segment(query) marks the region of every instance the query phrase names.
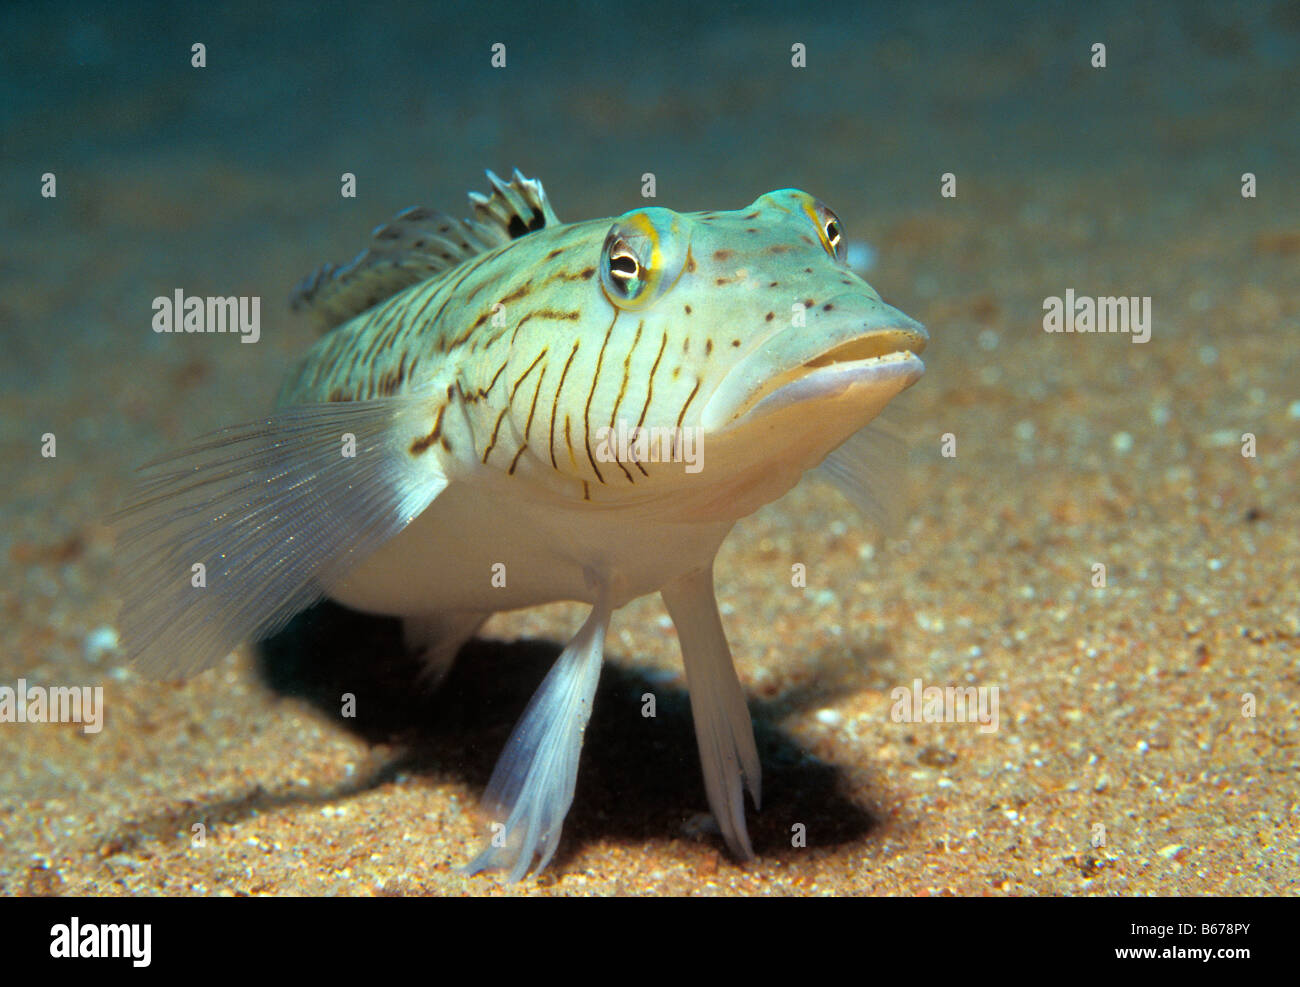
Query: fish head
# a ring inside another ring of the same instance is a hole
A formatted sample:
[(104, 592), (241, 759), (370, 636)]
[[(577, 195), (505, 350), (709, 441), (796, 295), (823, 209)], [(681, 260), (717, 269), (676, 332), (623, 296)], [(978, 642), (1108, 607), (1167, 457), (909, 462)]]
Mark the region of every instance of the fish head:
[[(709, 451), (701, 482), (713, 479), (728, 498), (760, 472), (786, 488), (872, 419), (890, 400), (920, 378), (924, 368), (918, 356), (929, 340), (923, 326), (889, 304), (846, 264), (846, 237), (840, 219), (819, 200), (797, 189), (768, 192), (743, 210), (681, 214), (658, 207), (635, 210), (617, 218), (607, 232), (597, 267), (599, 286), (626, 334), (634, 329), (653, 353), (655, 341), (663, 340), (651, 375), (662, 381), (642, 418), (644, 425), (696, 429)], [(615, 343), (608, 351), (622, 353), (627, 343)]]

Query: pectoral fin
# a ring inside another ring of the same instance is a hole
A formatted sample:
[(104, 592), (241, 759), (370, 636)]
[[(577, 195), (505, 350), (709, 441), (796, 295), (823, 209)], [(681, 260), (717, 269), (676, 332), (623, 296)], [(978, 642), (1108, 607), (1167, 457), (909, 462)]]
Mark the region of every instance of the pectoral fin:
[(448, 483), (434, 456), (412, 457), (406, 450), (406, 437), (427, 428), (428, 402), (418, 396), (284, 408), (269, 418), (214, 433), (181, 452), (149, 464), (134, 499), (112, 519), (121, 526), (125, 574), (122, 625), (127, 649), (152, 674), (189, 674), (218, 660), (244, 640), (266, 637), (320, 597), (327, 587), (418, 516)]
[(747, 832), (742, 791), (747, 786), (757, 809), (761, 802), (761, 769), (748, 710), (717, 609), (711, 567), (687, 574), (662, 589), (661, 594), (677, 630), (683, 657), (708, 801), (729, 848), (739, 857), (750, 860), (754, 855)]
[(884, 531), (896, 530), (905, 513), (907, 449), (904, 439), (893, 430), (879, 422), (873, 422), (852, 435), (828, 455), (815, 472), (830, 482), (865, 516)]

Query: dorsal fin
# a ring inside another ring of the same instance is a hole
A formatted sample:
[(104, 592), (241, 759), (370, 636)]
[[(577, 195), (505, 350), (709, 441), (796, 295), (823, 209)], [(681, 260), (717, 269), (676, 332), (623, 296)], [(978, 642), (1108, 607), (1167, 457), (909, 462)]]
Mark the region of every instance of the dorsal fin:
[(488, 197), (472, 191), (469, 196), (474, 218), (461, 221), (425, 207), (410, 207), (372, 231), (372, 244), (346, 264), (325, 264), (300, 281), (291, 292), (290, 303), (293, 310), (307, 310), (324, 329), (338, 325), (410, 286), (458, 266), (469, 258), (558, 221), (538, 180), (526, 178), (516, 169), (507, 184), (489, 170), (486, 174), (494, 189)]

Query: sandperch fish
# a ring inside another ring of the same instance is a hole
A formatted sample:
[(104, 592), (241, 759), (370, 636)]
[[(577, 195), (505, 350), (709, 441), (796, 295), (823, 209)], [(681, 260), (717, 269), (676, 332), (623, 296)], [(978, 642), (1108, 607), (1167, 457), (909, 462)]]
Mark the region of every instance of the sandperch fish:
[(490, 613), (568, 599), (591, 608), (532, 699), (501, 755), (484, 799), (495, 818), (494, 835), (468, 869), (506, 869), (515, 880), (551, 861), (570, 804), (611, 615), (638, 596), (659, 592), (679, 636), (710, 809), (731, 852), (752, 858), (742, 792), (760, 803), (760, 765), (748, 711), (713, 594), (713, 559), (735, 521), (785, 493), (819, 463), (856, 499), (869, 503), (877, 465), (862, 459), (863, 427), (922, 374), (925, 328), (888, 304), (846, 264), (846, 240), (839, 218), (812, 195), (791, 188), (769, 192), (740, 210), (685, 213), (645, 205), (612, 219), (560, 223), (540, 185), (516, 172), (508, 182), (488, 172), (491, 194), (472, 194), (469, 220), (413, 207), (374, 231), (370, 245), (348, 264), (324, 266), (297, 286), (293, 300), (327, 330), (285, 382), (273, 414), (217, 433), (148, 467), (136, 497), (121, 515), (131, 565), (122, 620), (126, 644), (150, 671), (171, 674), (199, 671), (245, 640), (265, 638), (323, 596), (360, 611), (401, 617), (407, 641), (439, 675)]

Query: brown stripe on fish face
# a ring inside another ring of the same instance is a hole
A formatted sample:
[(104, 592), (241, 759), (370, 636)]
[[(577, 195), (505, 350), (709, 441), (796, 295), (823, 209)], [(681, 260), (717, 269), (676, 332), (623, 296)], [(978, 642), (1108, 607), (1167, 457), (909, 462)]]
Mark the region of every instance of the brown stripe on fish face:
[[(619, 392), (612, 409), (609, 427), (612, 431), (615, 427), (618, 409), (626, 392), (630, 374), (630, 366), (633, 353), (640, 339), (644, 326), (644, 318), (638, 322), (631, 346), (630, 346), (624, 361), (624, 370)], [(625, 475), (629, 482), (635, 482), (631, 474), (621, 462), (616, 459), (615, 462)], [(644, 474), (644, 468), (640, 471)]]
[(508, 475), (513, 475), (520, 457), (528, 447), (531, 426), (535, 415), (537, 403), (547, 367), (544, 365), (538, 379), (526, 424), (522, 442), (512, 461), (508, 470)]
[(486, 465), (488, 459), (497, 441), (500, 426), (505, 416), (509, 410), (509, 405), (501, 409), (494, 425), (490, 441), (482, 457), (482, 463)]
[(592, 376), (591, 386), (585, 406), (583, 423), (584, 441), (588, 458), (598, 481), (604, 486), (605, 482), (592, 453), (590, 442), (590, 409), (603, 365), (604, 354), (614, 327), (620, 313), (616, 311), (614, 317), (606, 331), (598, 357), (597, 364)]
[[(561, 392), (571, 364), (580, 346), (580, 340), (575, 340), (573, 348), (565, 363), (557, 389), (554, 396), (549, 425), (549, 448), (552, 467), (558, 471), (558, 467), (554, 451), (554, 437), (555, 425)], [(570, 448), (571, 458), (573, 452)]]
[(519, 330), (528, 322), (535, 318), (553, 321), (578, 321), (581, 317), (581, 311), (563, 311), (551, 309), (538, 309), (527, 313), (516, 326), (511, 337), (511, 346), (515, 343)]
[[(430, 319), (428, 323), (437, 334), (437, 350), (441, 353), (448, 353), (456, 347), (448, 344), (448, 335), (450, 328), (442, 328), (441, 318), (447, 306), (454, 298), (463, 305), (469, 299), (461, 296), (459, 290), (462, 284), (488, 260), (496, 257), (496, 250), (481, 255), (466, 262), (466, 268), (454, 282), (449, 283), (441, 281), (437, 283), (437, 290), (443, 293), (444, 297), (437, 310)], [(476, 291), (483, 286), (494, 282), (490, 269), (480, 280)]]
[(688, 409), (698, 392), (702, 383), (702, 379), (698, 378), (691, 392), (683, 406), (677, 419), (676, 426), (676, 430), (673, 437), (672, 455), (675, 459), (677, 455), (677, 444), (681, 433), (682, 425)]
[(661, 344), (648, 378), (647, 396), (637, 424), (638, 430), (643, 426), (653, 397), (654, 383), (659, 365), (668, 341), (668, 333), (664, 331)]
[(508, 357), (502, 363), (492, 378), (489, 384), (486, 388), (480, 388), (475, 392), (471, 392), (470, 399), (472, 404), (487, 397), (506, 368), (509, 362)]
[[(647, 387), (645, 400), (636, 427), (638, 433), (643, 426), (653, 397), (654, 383), (660, 362), (668, 341), (668, 335), (666, 331), (662, 335), (661, 344), (646, 380)], [(649, 473), (638, 460), (633, 463), (643, 475), (648, 477)], [(640, 326), (637, 331), (639, 336)]]
[[(532, 370), (536, 368), (537, 364), (546, 356), (549, 348), (544, 348), (514, 384), (511, 389), (508, 399), (508, 404), (513, 404), (515, 395), (523, 381), (531, 374)], [(543, 376), (546, 370), (543, 369)]]
[[(486, 464), (491, 453), (496, 445), (501, 424), (505, 416), (512, 408), (515, 396), (522, 383), (532, 372), (547, 354), (548, 350), (543, 349), (525, 371), (514, 383), (494, 426), (490, 442), (482, 457), (482, 462)], [(546, 373), (544, 366), (541, 377)], [(539, 388), (541, 378), (539, 376)]]
[(596, 272), (595, 266), (588, 266), (578, 271), (562, 269), (556, 271), (545, 278), (539, 288), (556, 281), (574, 282), (591, 280)]
[(532, 282), (531, 279), (509, 294), (499, 299), (499, 304), (505, 305), (529, 294), (532, 289)]

